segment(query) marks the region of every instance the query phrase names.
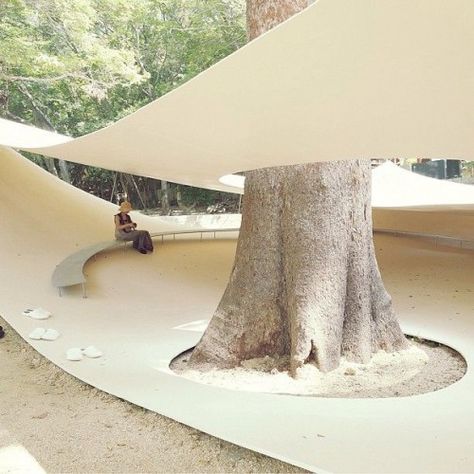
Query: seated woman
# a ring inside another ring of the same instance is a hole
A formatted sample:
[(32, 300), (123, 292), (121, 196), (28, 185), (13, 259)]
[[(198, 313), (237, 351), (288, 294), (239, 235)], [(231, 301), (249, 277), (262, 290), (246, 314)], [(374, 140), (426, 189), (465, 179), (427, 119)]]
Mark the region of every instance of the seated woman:
[(132, 221), (129, 213), (132, 209), (131, 202), (125, 201), (119, 206), (119, 213), (114, 216), (115, 226), (115, 238), (118, 240), (133, 241), (133, 247), (141, 253), (145, 254), (153, 251), (153, 245), (151, 237), (148, 231), (144, 230), (136, 230), (137, 224)]

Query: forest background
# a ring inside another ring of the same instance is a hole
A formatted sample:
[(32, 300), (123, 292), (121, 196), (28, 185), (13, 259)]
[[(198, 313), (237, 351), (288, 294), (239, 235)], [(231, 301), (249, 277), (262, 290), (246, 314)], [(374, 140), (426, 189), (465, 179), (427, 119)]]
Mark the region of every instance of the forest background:
[[(101, 129), (160, 97), (247, 43), (245, 24), (245, 0), (73, 0), (0, 0), (0, 117), (75, 137)], [(238, 211), (240, 201), (238, 195), (189, 187), (145, 177), (141, 177), (25, 153), (30, 159), (60, 178), (85, 191), (112, 202), (128, 197), (136, 207), (152, 213), (190, 212), (201, 209), (210, 212)]]

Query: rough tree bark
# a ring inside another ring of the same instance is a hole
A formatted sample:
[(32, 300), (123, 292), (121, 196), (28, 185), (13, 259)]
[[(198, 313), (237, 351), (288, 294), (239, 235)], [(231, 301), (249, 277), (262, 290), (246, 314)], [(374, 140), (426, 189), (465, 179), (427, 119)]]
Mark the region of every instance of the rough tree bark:
[[(228, 285), (208, 328), (191, 356), (190, 366), (203, 369), (214, 367), (226, 368), (236, 366), (243, 360), (267, 356), (288, 357), (290, 373), (295, 376), (299, 367), (308, 362), (315, 363), (323, 372), (337, 368), (341, 355), (355, 362), (367, 363), (373, 353), (381, 349), (392, 351), (407, 348), (407, 343), (393, 311), (390, 297), (384, 288), (378, 268), (373, 247), (370, 196), (371, 173), (369, 160), (336, 163), (319, 163), (257, 170), (246, 173), (242, 221), (234, 265)], [(257, 36), (307, 6), (307, 0), (247, 0), (249, 38)]]

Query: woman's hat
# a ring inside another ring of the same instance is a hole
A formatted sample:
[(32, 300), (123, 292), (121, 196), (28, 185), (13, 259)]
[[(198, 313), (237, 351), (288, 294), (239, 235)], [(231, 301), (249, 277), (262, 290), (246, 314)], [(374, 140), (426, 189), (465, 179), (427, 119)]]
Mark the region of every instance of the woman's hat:
[(120, 204), (119, 209), (120, 212), (126, 212), (132, 210), (132, 206), (130, 202), (126, 201), (125, 201)]

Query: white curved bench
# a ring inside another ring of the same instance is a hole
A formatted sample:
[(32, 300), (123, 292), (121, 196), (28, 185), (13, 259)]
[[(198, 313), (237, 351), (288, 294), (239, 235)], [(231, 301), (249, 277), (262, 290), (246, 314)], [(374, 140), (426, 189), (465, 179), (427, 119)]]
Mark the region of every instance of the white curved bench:
[[(82, 284), (83, 298), (87, 298), (85, 285), (86, 279), (83, 270), (85, 263), (96, 254), (102, 251), (119, 247), (127, 244), (127, 241), (113, 240), (98, 243), (82, 249), (68, 256), (57, 265), (54, 271), (51, 279), (53, 286), (58, 289), (59, 296), (62, 296), (62, 289), (66, 287)], [(213, 233), (215, 239), (217, 232), (238, 232), (240, 228), (227, 228), (223, 229), (198, 229), (178, 231), (168, 231), (150, 234), (152, 238), (160, 236), (163, 243), (164, 237), (170, 235), (175, 239), (176, 235), (187, 234), (201, 234), (201, 240), (204, 233)]]
[(121, 242), (116, 240), (114, 241), (107, 241), (98, 243), (80, 250), (64, 259), (56, 266), (51, 279), (53, 286), (58, 287), (59, 296), (62, 296), (62, 288), (81, 284), (83, 289), (83, 297), (86, 298), (86, 291), (85, 287), (86, 279), (83, 270), (85, 263), (94, 255), (104, 250), (113, 248), (124, 244)]
[(415, 238), (419, 238), (431, 241), (435, 243), (435, 245), (443, 245), (465, 249), (474, 250), (474, 240), (460, 239), (460, 238), (441, 235), (435, 234), (430, 234), (419, 232), (415, 232), (391, 229), (379, 228), (374, 228), (374, 233), (383, 233), (392, 235), (397, 236), (403, 236)]

